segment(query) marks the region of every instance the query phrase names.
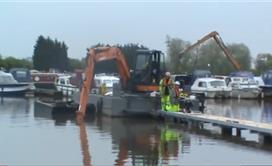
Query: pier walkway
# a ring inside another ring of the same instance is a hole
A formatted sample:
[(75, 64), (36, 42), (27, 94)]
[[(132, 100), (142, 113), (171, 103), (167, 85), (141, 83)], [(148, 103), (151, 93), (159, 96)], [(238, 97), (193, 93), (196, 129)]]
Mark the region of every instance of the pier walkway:
[(237, 134), (239, 135), (241, 134), (241, 130), (248, 130), (252, 132), (258, 133), (265, 137), (266, 140), (272, 140), (272, 124), (260, 122), (257, 122), (246, 120), (232, 118), (220, 116), (211, 115), (199, 113), (193, 113), (195, 112), (190, 113), (174, 112), (166, 112), (161, 110), (157, 112), (157, 115), (164, 118), (169, 120), (169, 119), (174, 121), (175, 122), (184, 122), (195, 123), (193, 122), (200, 123), (210, 123), (221, 127), (223, 132), (226, 134), (232, 135), (232, 128), (236, 128)]

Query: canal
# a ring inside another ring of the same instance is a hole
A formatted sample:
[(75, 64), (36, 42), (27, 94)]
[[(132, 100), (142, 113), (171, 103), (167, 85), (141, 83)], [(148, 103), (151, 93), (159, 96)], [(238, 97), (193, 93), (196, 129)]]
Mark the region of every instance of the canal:
[[(36, 98), (2, 98), (0, 102), (0, 165), (111, 165), (115, 164), (134, 165), (161, 165), (165, 164), (174, 165), (270, 165), (272, 162), (272, 144), (263, 144), (260, 140), (258, 134), (246, 131), (242, 131), (241, 137), (229, 136), (225, 136), (220, 133), (219, 127), (210, 125), (206, 125), (201, 129), (174, 123), (160, 121), (146, 117), (112, 118), (92, 114), (88, 115), (88, 119), (83, 124), (77, 125), (74, 113), (58, 113), (58, 110), (49, 114), (47, 109), (39, 105), (35, 102)], [(272, 123), (272, 101), (238, 100), (206, 100), (207, 114), (219, 115), (262, 122)]]

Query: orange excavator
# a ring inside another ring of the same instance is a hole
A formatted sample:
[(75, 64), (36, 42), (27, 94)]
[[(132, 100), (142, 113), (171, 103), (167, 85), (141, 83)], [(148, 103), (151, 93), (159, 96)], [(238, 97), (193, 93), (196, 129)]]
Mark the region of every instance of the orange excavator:
[(79, 117), (84, 117), (86, 111), (86, 107), (89, 101), (89, 93), (92, 86), (95, 71), (94, 73), (95, 64), (102, 61), (109, 60), (115, 60), (117, 63), (119, 74), (121, 78), (122, 88), (125, 92), (130, 93), (137, 94), (140, 96), (146, 92), (157, 91), (159, 88), (159, 82), (161, 77), (164, 72), (165, 65), (164, 64), (164, 56), (162, 52), (157, 50), (138, 50), (136, 56), (133, 56), (133, 63), (131, 69), (127, 63), (125, 57), (120, 49), (116, 47), (100, 47), (88, 49), (87, 58), (87, 67), (85, 73), (86, 78), (85, 79), (81, 91), (78, 111), (78, 115), (83, 115)]
[(235, 68), (237, 70), (241, 70), (241, 66), (235, 59), (231, 54), (229, 50), (227, 48), (223, 41), (218, 32), (214, 31), (206, 35), (202, 38), (192, 45), (190, 46), (179, 54), (179, 56), (180, 60), (184, 55), (197, 46), (198, 46), (211, 38), (213, 38), (218, 45), (223, 51), (226, 57), (232, 64)]
[(94, 74), (95, 63), (98, 62), (106, 60), (111, 60), (115, 59), (117, 61), (118, 65), (118, 69), (124, 86), (126, 86), (127, 83), (130, 78), (130, 74), (128, 68), (128, 66), (122, 53), (120, 49), (116, 48), (104, 47), (98, 47), (100, 48), (90, 49), (88, 50), (87, 59), (87, 68), (85, 72), (86, 77), (83, 83), (83, 85), (81, 91), (79, 108), (78, 113), (83, 115), (84, 116), (85, 116), (86, 108), (88, 102), (90, 89), (92, 86), (94, 76), (95, 72)]

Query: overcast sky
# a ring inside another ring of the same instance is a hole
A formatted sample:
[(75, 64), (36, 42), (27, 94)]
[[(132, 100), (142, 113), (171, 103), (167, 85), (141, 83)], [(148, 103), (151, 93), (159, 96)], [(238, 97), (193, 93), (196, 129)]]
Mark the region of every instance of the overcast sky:
[(225, 43), (244, 43), (250, 48), (252, 57), (259, 53), (272, 52), (272, 1), (229, 1), (219, 2), (207, 1), (204, 3), (200, 1), (143, 1), (79, 1), (68, 1), (56, 2), (52, 0), (26, 1), (0, 0), (0, 53), (4, 56), (12, 56), (20, 58), (33, 56), (33, 47), (39, 35), (48, 36), (54, 39), (65, 42), (69, 47), (68, 52), (69, 57), (78, 58), (86, 57), (86, 48), (99, 42), (113, 44), (137, 43), (145, 45), (152, 49), (166, 50), (165, 40), (167, 35), (181, 38), (187, 41), (194, 42), (211, 31), (215, 30), (219, 32)]

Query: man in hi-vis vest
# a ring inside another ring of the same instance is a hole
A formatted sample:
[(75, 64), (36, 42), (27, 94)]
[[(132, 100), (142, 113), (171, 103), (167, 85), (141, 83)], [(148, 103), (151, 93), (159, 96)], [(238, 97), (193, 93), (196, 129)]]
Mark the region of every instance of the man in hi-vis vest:
[(171, 107), (170, 98), (170, 92), (173, 85), (173, 80), (169, 77), (171, 77), (171, 73), (170, 72), (166, 72), (164, 78), (163, 77), (160, 81), (160, 85), (159, 90), (160, 90), (161, 100), (162, 110), (166, 111), (170, 111)]

